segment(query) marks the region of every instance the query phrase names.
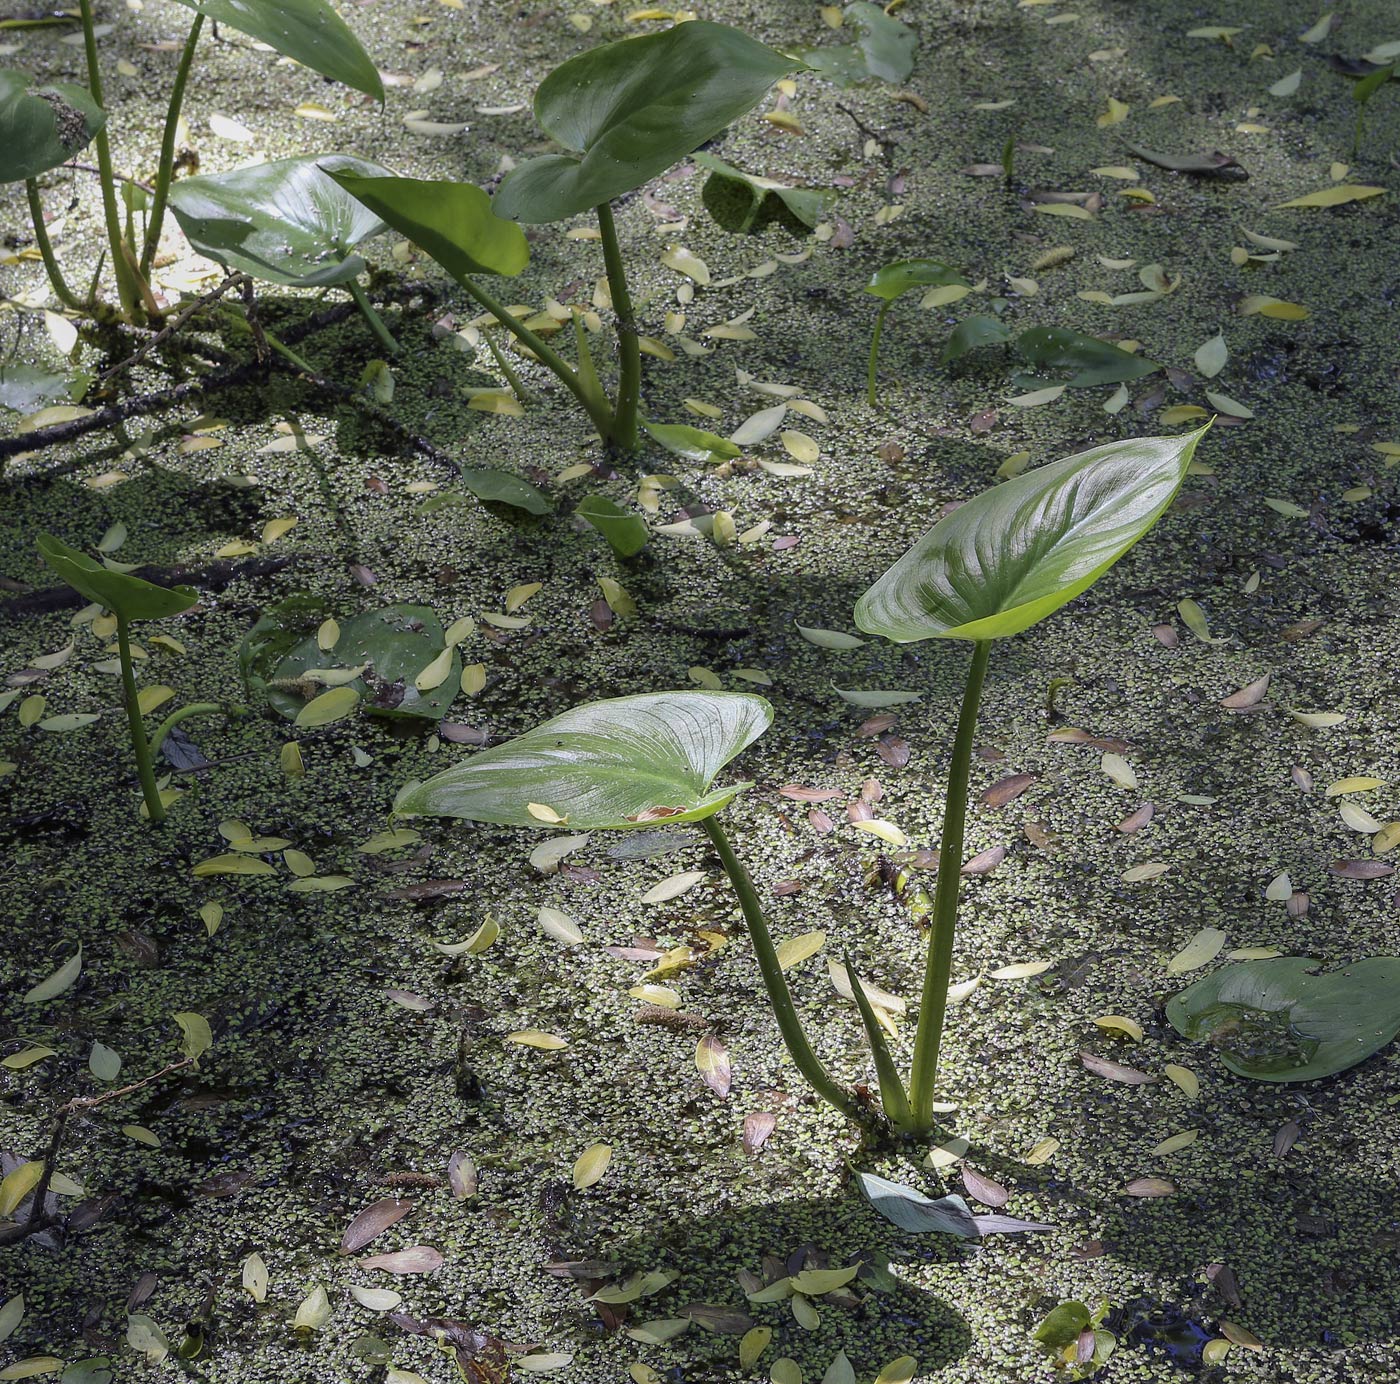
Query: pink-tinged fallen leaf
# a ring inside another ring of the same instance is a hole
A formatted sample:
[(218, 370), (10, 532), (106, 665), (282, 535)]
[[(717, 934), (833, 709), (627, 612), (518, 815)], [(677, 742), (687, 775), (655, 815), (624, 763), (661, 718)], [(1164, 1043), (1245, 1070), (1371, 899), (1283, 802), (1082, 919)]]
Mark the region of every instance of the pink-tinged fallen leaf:
[(1237, 1309), (1243, 1306), (1243, 1300), (1238, 1287), (1236, 1276), (1226, 1264), (1214, 1263), (1204, 1267), (1203, 1273), (1206, 1278), (1215, 1288), (1225, 1302), (1232, 1308)]
[(968, 421), (969, 430), (975, 434), (982, 434), (990, 432), (997, 425), (998, 417), (996, 410), (988, 409), (973, 415)]
[(450, 742), (482, 746), (489, 741), (489, 733), (482, 729), (463, 724), (444, 721), (439, 724), (438, 731), (441, 738)]
[(814, 807), (808, 814), (808, 821), (812, 828), (820, 834), (829, 834), (834, 828), (834, 823), (831, 817), (824, 811)]
[(859, 739), (872, 739), (891, 729), (897, 723), (898, 717), (895, 713), (884, 712), (870, 717), (857, 728), (855, 734)]
[(366, 587), (375, 585), (379, 579), (373, 570), (362, 564), (351, 564), (349, 568), (350, 573), (359, 584)]
[(821, 789), (792, 784), (787, 784), (777, 790), (779, 795), (796, 801), (811, 803), (825, 802), (844, 795), (841, 789)]
[(774, 540), (773, 547), (775, 552), (787, 551), (798, 546), (801, 540), (799, 536), (793, 535), (779, 537)]
[(1289, 1120), (1279, 1128), (1274, 1137), (1273, 1144), (1273, 1153), (1275, 1157), (1282, 1158), (1288, 1153), (1302, 1133), (1301, 1127), (1297, 1121)]
[(1037, 775), (1029, 773), (1022, 773), (1008, 776), (991, 785), (980, 796), (979, 800), (982, 804), (996, 808), (1004, 806), (1013, 801), (1028, 789), (1036, 781)]
[(777, 1117), (774, 1113), (765, 1111), (748, 1114), (744, 1119), (742, 1141), (745, 1152), (752, 1155), (760, 1149), (776, 1128)]
[(1380, 861), (1370, 860), (1355, 860), (1339, 859), (1331, 862), (1329, 867), (1332, 873), (1346, 879), (1367, 881), (1385, 878), (1395, 873), (1395, 867)]
[(1270, 685), (1271, 675), (1267, 673), (1221, 700), (1220, 705), (1227, 710), (1240, 711), (1253, 709), (1261, 703)]
[(1086, 1051), (1081, 1051), (1079, 1055), (1083, 1066), (1089, 1071), (1106, 1079), (1130, 1085), (1152, 1084), (1156, 1078), (1138, 1069), (1103, 1058)]
[(1176, 1185), (1167, 1179), (1156, 1177), (1145, 1177), (1131, 1180), (1124, 1189), (1128, 1195), (1141, 1198), (1152, 1198), (1173, 1195), (1177, 1190)]
[(1152, 632), (1158, 641), (1166, 648), (1174, 648), (1178, 647), (1180, 640), (1179, 634), (1175, 627), (1167, 624), (1158, 624), (1153, 627)]
[(903, 737), (887, 736), (882, 738), (876, 747), (876, 753), (883, 763), (894, 769), (906, 768), (911, 758), (911, 747)]
[(1132, 748), (1129, 742), (1113, 737), (1098, 737), (1079, 727), (1065, 727), (1050, 732), (1047, 738), (1050, 742), (1090, 746), (1105, 752), (1122, 754)]
[(1005, 1206), (1010, 1196), (1009, 1191), (998, 1182), (964, 1162), (960, 1170), (963, 1185), (969, 1196), (985, 1205), (998, 1209)]
[(716, 1036), (707, 1034), (699, 1040), (695, 1054), (695, 1064), (706, 1085), (722, 1099), (727, 1098), (731, 1087), (732, 1071), (728, 1050)]
[(385, 1198), (374, 1203), (360, 1211), (351, 1221), (343, 1234), (338, 1251), (342, 1256), (354, 1253), (368, 1244), (389, 1228), (403, 1219), (413, 1208), (415, 1204), (412, 1200), (392, 1198)]
[(1132, 834), (1147, 826), (1152, 820), (1155, 814), (1155, 804), (1149, 801), (1143, 804), (1117, 824), (1116, 830), (1125, 834)]
[(1072, 1259), (1083, 1261), (1103, 1257), (1108, 1251), (1108, 1247), (1103, 1241), (1096, 1239), (1091, 1239), (1071, 1248), (1069, 1254)]
[(424, 1274), (433, 1272), (442, 1266), (444, 1260), (440, 1251), (428, 1245), (417, 1245), (403, 1250), (365, 1257), (357, 1261), (362, 1268), (377, 1269), (396, 1275)]
[(999, 866), (1005, 858), (1006, 852), (1005, 847), (999, 845), (982, 851), (962, 865), (961, 874), (967, 876), (975, 876), (989, 874)]
[(849, 804), (846, 809), (846, 817), (848, 822), (855, 822), (869, 820), (873, 820), (877, 815), (864, 800), (858, 800)]

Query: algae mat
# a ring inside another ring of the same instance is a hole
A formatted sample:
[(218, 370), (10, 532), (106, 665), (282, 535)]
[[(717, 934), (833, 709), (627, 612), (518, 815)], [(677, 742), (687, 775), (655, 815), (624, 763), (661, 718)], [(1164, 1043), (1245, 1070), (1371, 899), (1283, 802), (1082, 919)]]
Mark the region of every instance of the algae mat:
[[(398, 601), (477, 622), (460, 651), (481, 686), (452, 705), (450, 739), (364, 719), (300, 731), (262, 707), (186, 727), (204, 758), (160, 832), (140, 823), (107, 645), (68, 608), (17, 591), (0, 622), (12, 698), (0, 716), (5, 856), (4, 1057), (0, 1146), (14, 1163), (42, 1158), (56, 1107), (145, 1077), (180, 1057), (179, 1013), (207, 1018), (214, 1043), (199, 1064), (68, 1120), (52, 1227), (0, 1253), (4, 1367), (45, 1355), (72, 1380), (185, 1374), (227, 1382), (494, 1378), (500, 1341), (566, 1380), (721, 1380), (843, 1377), (839, 1351), (862, 1382), (907, 1355), (924, 1381), (1050, 1378), (1029, 1331), (1057, 1300), (1111, 1303), (1122, 1341), (1103, 1378), (1173, 1380), (1209, 1340), (1231, 1344), (1206, 1377), (1296, 1381), (1397, 1380), (1395, 1052), (1299, 1088), (1246, 1084), (1164, 1022), (1165, 1000), (1237, 949), (1268, 948), (1336, 963), (1400, 948), (1395, 884), (1365, 825), (1397, 818), (1395, 357), (1395, 88), (1372, 100), (1358, 157), (1347, 80), (1330, 66), (1400, 38), (1390, 5), (1358, 2), (1323, 25), (1285, 5), (1095, 4), (906, 4), (918, 46), (908, 79), (841, 89), (806, 75), (716, 147), (735, 166), (834, 194), (817, 235), (716, 230), (687, 170), (620, 209), (645, 327), (676, 359), (646, 359), (651, 416), (731, 431), (760, 409), (790, 405), (776, 431), (723, 468), (645, 454), (654, 526), (723, 511), (746, 542), (661, 532), (627, 565), (570, 515), (585, 493), (638, 505), (638, 474), (560, 476), (601, 458), (551, 382), (521, 362), (534, 402), (518, 417), (466, 406), (502, 381), (469, 330), (474, 308), (391, 240), (369, 246), (397, 295), (392, 428), (283, 374), (10, 463), (0, 513), (0, 569), (10, 585), (46, 586), (31, 540), (43, 528), (90, 547), (122, 524), (118, 559), (198, 573), (201, 606), (143, 637), (142, 682), (242, 707), (236, 648), (269, 605), (304, 592), (342, 619)], [(979, 738), (966, 911), (948, 1059), (950, 1152), (873, 1152), (807, 1096), (782, 1055), (730, 895), (698, 835), (661, 831), (622, 856), (598, 836), (542, 870), (525, 833), (413, 822), (418, 839), (379, 837), (398, 788), (581, 699), (712, 681), (772, 697), (777, 726), (736, 767), (759, 784), (732, 815), (781, 937), (827, 936), (789, 975), (827, 1063), (867, 1082), (857, 1016), (832, 990), (825, 959), (850, 950), (865, 975), (912, 1000), (963, 655), (953, 647), (820, 649), (794, 627), (848, 630), (855, 597), (945, 507), (1015, 469), (1116, 437), (1172, 429), (1186, 406), (1224, 412), (1176, 509), (1087, 599), (995, 653)], [(654, 26), (617, 8), (382, 3), (347, 11), (392, 85), (385, 112), (228, 36), (204, 48), (188, 136), (207, 171), (252, 157), (345, 149), (407, 173), (488, 180), (538, 142), (527, 101), (541, 75), (582, 46)], [(1056, 324), (1132, 342), (1166, 368), (1129, 389), (1074, 389), (1035, 405), (997, 352), (936, 364), (957, 320), (996, 309), (1017, 329)], [(158, 0), (108, 14), (123, 164), (147, 170), (185, 11)], [(923, 1188), (979, 1191), (1051, 1231), (975, 1242), (901, 1235), (860, 1200), (851, 1165)], [(894, 308), (882, 352), (880, 407), (863, 403), (869, 273), (892, 258), (939, 256), (981, 287), (961, 303)], [(593, 302), (597, 243), (544, 230), (514, 300)], [(766, 2), (703, 11), (781, 45), (843, 43), (817, 6)], [(96, 259), (93, 188), (64, 175), (44, 187), (74, 279)], [(0, 266), (21, 358), (54, 367), (35, 266), (23, 257)], [(528, 478), (555, 502), (548, 516), (476, 504), (440, 459)], [(855, 1281), (805, 1308), (747, 1300), (744, 1288), (811, 1266), (860, 1264)], [(306, 339), (316, 369), (354, 389), (379, 344), (353, 319)], [(71, 78), (81, 57), (58, 29), (0, 31), (7, 64)], [(193, 866), (225, 852), (243, 822), (272, 874), (195, 877)], [(1196, 178), (1147, 163), (1130, 150), (1233, 157), (1250, 177)], [(1278, 204), (1345, 184), (1387, 190), (1328, 210)], [(850, 706), (834, 687), (920, 694), (885, 712)], [(908, 836), (905, 852), (850, 828), (867, 807)], [(81, 972), (58, 995), (24, 1000), (82, 946)], [(132, 386), (159, 389), (199, 366), (154, 360)], [(323, 304), (266, 296), (268, 320), (285, 327)], [(171, 236), (170, 284), (211, 282)], [(708, 286), (662, 265), (673, 243), (705, 262)], [(576, 1160), (599, 1144), (612, 1150), (601, 1178), (576, 1188)], [(702, 1038), (722, 1044), (730, 1073), (695, 1062)], [(659, 881), (694, 872), (688, 891), (644, 904)], [(753, 1325), (774, 1333), (752, 1363), (739, 1347)], [(22, 207), (10, 199), (4, 227), (22, 245)], [(1328, 797), (1345, 778), (1381, 784)], [(67, 732), (43, 720), (98, 715)]]

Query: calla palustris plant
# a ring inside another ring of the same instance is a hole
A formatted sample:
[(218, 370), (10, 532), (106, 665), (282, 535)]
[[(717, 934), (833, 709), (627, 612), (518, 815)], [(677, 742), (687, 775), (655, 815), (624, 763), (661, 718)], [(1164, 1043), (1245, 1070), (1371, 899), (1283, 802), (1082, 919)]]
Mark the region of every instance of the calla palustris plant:
[(1165, 1016), (1186, 1039), (1210, 1042), (1229, 1071), (1240, 1076), (1267, 1082), (1295, 1082), (1317, 1080), (1337, 1074), (1365, 1060), (1400, 1034), (1400, 957), (1374, 956), (1317, 975), (1318, 961), (1296, 957), (1260, 959), (1228, 965), (1198, 981), (1168, 1001)]
[[(365, 180), (332, 174), (388, 223), (428, 252), (489, 312), (570, 389), (606, 442), (630, 450), (636, 445), (640, 395), (639, 338), (613, 218), (612, 202), (666, 171), (754, 107), (778, 78), (803, 65), (725, 25), (694, 19), (657, 34), (625, 39), (590, 49), (553, 70), (538, 87), (533, 105), (539, 125), (567, 151), (530, 159), (505, 176), (492, 204), (472, 187), (456, 193), (462, 216), (449, 215), (441, 202), (455, 184), (404, 179)], [(515, 239), (500, 227), (503, 220), (536, 224), (557, 222), (590, 210), (596, 212), (618, 336), (619, 376), (615, 399), (610, 403), (597, 379), (580, 326), (576, 326), (579, 360), (572, 366), (481, 288), (476, 275), (520, 273), (527, 257), (523, 233), (514, 225)]]
[(190, 716), (223, 710), (217, 703), (199, 703), (186, 706), (167, 717), (149, 738), (145, 731), (130, 646), (130, 628), (132, 621), (167, 618), (195, 606), (199, 596), (193, 589), (181, 586), (166, 588), (107, 566), (47, 534), (40, 534), (35, 541), (46, 563), (57, 576), (80, 595), (111, 613), (117, 622), (118, 652), (130, 735), (147, 816), (156, 825), (165, 820), (167, 803), (156, 782), (152, 760), (172, 728)]
[[(118, 204), (118, 182), (124, 183), (128, 194), (141, 186), (116, 174), (109, 140), (92, 0), (80, 0), (77, 17), (81, 24), (87, 72), (87, 88), (54, 83), (38, 87), (24, 72), (0, 71), (0, 182), (25, 180), (35, 235), (54, 291), (67, 307), (85, 312), (96, 308), (95, 289), (86, 301), (68, 288), (47, 238), (36, 176), (64, 163), (89, 142), (95, 141), (108, 251), (124, 315), (136, 319), (145, 307), (155, 311), (146, 283), (157, 248), (174, 171), (179, 120), (198, 41), (206, 18), (246, 34), (312, 71), (383, 101), (383, 86), (377, 70), (354, 35), (327, 0), (180, 0), (194, 15), (171, 86), (155, 180), (149, 194), (129, 200), (125, 223)], [(137, 244), (130, 208), (137, 199), (147, 212), (145, 231)]]
[(948, 287), (971, 288), (970, 282), (950, 266), (936, 259), (914, 259), (892, 262), (877, 270), (866, 284), (866, 292), (882, 300), (873, 331), (867, 371), (867, 402), (873, 408), (877, 400), (877, 370), (879, 346), (885, 317), (896, 300), (915, 287), (929, 288)]
[(221, 174), (196, 175), (174, 183), (168, 202), (187, 239), (197, 252), (258, 279), (282, 286), (309, 288), (342, 286), (350, 293), (373, 330), (390, 352), (398, 346), (356, 280), (367, 264), (354, 250), (360, 243), (386, 231), (389, 227), (331, 177), (328, 170), (346, 171), (365, 178), (391, 177), (387, 168), (346, 155), (286, 158), (243, 167)]
[(754, 886), (718, 822), (717, 814), (751, 784), (712, 787), (719, 770), (768, 730), (774, 714), (767, 700), (753, 694), (679, 691), (623, 697), (577, 706), (511, 741), (479, 753), (399, 795), (397, 814), (438, 816), (522, 827), (565, 827), (577, 830), (620, 830), (674, 823), (698, 823), (714, 845), (741, 905), (766, 990), (785, 1043), (799, 1071), (819, 1094), (846, 1113), (857, 1114), (855, 1097), (831, 1077), (808, 1042), (790, 994)]
[[(936, 1074), (952, 966), (968, 786), (978, 705), (993, 641), (1021, 633), (1051, 615), (1087, 589), (1153, 527), (1173, 501), (1205, 428), (1182, 436), (1132, 439), (1104, 445), (1028, 472), (974, 498), (937, 523), (858, 600), (854, 620), (862, 631), (901, 643), (937, 638), (972, 642), (973, 652), (962, 701), (946, 792), (940, 858), (907, 1103), (886, 1111), (897, 1125), (921, 1136), (932, 1128)], [(880, 1027), (867, 1021), (867, 1030), (882, 1076), (892, 1065)]]

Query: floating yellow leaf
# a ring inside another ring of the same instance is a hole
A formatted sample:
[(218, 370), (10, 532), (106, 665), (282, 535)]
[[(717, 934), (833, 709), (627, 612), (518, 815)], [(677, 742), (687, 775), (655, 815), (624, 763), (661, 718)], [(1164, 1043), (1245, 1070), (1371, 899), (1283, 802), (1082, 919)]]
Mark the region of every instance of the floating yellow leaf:
[[(1106, 128), (1120, 124), (1127, 118), (1130, 108), (1127, 104), (1110, 96), (1107, 100), (1107, 108), (1105, 112), (1096, 117), (1095, 124), (1100, 128)], [(1135, 176), (1129, 169), (1129, 176)]]
[(1061, 1146), (1061, 1142), (1057, 1138), (1048, 1137), (1039, 1141), (1031, 1148), (1022, 1161), (1030, 1166), (1041, 1166), (1048, 1163)]
[(1384, 195), (1387, 189), (1380, 186), (1345, 183), (1340, 183), (1276, 205), (1278, 208), (1331, 207)]
[(1069, 219), (1076, 219), (1084, 221), (1091, 221), (1095, 219), (1093, 214), (1087, 207), (1072, 203), (1038, 203), (1033, 207), (1036, 212), (1047, 215)]
[(1171, 1136), (1159, 1143), (1150, 1150), (1152, 1156), (1165, 1156), (1179, 1151), (1195, 1143), (1199, 1135), (1199, 1131), (1195, 1129), (1190, 1129)]
[(814, 955), (822, 949), (826, 940), (826, 933), (821, 931), (812, 931), (785, 940), (777, 947), (777, 958), (781, 969), (785, 971)]
[(1207, 964), (1217, 956), (1223, 947), (1226, 937), (1224, 932), (1215, 928), (1207, 927), (1198, 931), (1193, 938), (1168, 961), (1166, 971), (1167, 975), (1178, 975), (1197, 969)]
[(574, 1163), (572, 1171), (573, 1186), (580, 1191), (594, 1185), (601, 1180), (606, 1173), (612, 1158), (612, 1147), (605, 1143), (595, 1143), (583, 1151)]
[(1142, 1042), (1144, 1035), (1141, 1026), (1135, 1021), (1125, 1016), (1119, 1015), (1108, 1015), (1093, 1019), (1095, 1025), (1107, 1031), (1112, 1031), (1124, 1033), (1136, 1042)]
[(414, 676), (414, 687), (421, 692), (429, 692), (440, 686), (449, 676), (455, 649), (450, 645), (445, 648)]
[(1325, 791), (1325, 796), (1332, 797), (1370, 791), (1383, 786), (1385, 781), (1369, 776), (1353, 776), (1339, 779), (1329, 784)]
[(1036, 961), (1010, 964), (988, 972), (989, 978), (999, 980), (1017, 980), (1031, 978), (1045, 973), (1055, 965), (1054, 961)]
[(1182, 1066), (1175, 1064), (1166, 1064), (1163, 1069), (1163, 1074), (1186, 1095), (1194, 1100), (1199, 1094), (1199, 1081), (1193, 1072)]
[(255, 856), (237, 853), (227, 853), (200, 862), (193, 867), (191, 872), (194, 877), (201, 878), (222, 875), (236, 875), (251, 876), (270, 875), (276, 873), (271, 865)]
[(1276, 320), (1295, 321), (1304, 320), (1311, 316), (1310, 310), (1303, 305), (1265, 295), (1249, 295), (1239, 301), (1238, 310), (1241, 316), (1259, 315)]
[(555, 1035), (537, 1030), (522, 1030), (507, 1033), (503, 1041), (547, 1051), (563, 1050), (569, 1046), (567, 1041)]
[(901, 829), (892, 823), (881, 819), (868, 819), (853, 822), (849, 824), (858, 830), (874, 836), (897, 848), (902, 848), (908, 845), (908, 839)]
[(294, 721), (295, 725), (305, 728), (320, 727), (342, 719), (356, 711), (360, 701), (360, 694), (352, 685), (332, 688), (312, 699), (300, 709)]

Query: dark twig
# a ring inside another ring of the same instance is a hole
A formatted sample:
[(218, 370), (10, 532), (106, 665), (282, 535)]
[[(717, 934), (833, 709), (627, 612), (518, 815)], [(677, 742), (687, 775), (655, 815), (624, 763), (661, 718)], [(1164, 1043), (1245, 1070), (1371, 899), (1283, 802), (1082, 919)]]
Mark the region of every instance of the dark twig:
[[(233, 287), (250, 288), (252, 282), (246, 274), (237, 273), (228, 276), (216, 287), (185, 307), (162, 328), (140, 345), (131, 356), (110, 368), (97, 378), (94, 386), (100, 388), (115, 376), (135, 366), (150, 352), (180, 329), (194, 316), (217, 301)], [(255, 341), (262, 345), (260, 329), (255, 329)], [(265, 357), (265, 351), (259, 351), (258, 357), (260, 361)]]
[(108, 1102), (134, 1093), (176, 1071), (192, 1066), (196, 1060), (192, 1057), (185, 1057), (162, 1068), (146, 1077), (119, 1088), (92, 1096), (72, 1098), (56, 1111), (40, 1177), (33, 1191), (30, 1212), (24, 1221), (0, 1228), (0, 1247), (18, 1242), (54, 1223), (59, 1218), (44, 1215), (43, 1207), (60, 1152), (68, 1119), (74, 1113), (95, 1108)]

